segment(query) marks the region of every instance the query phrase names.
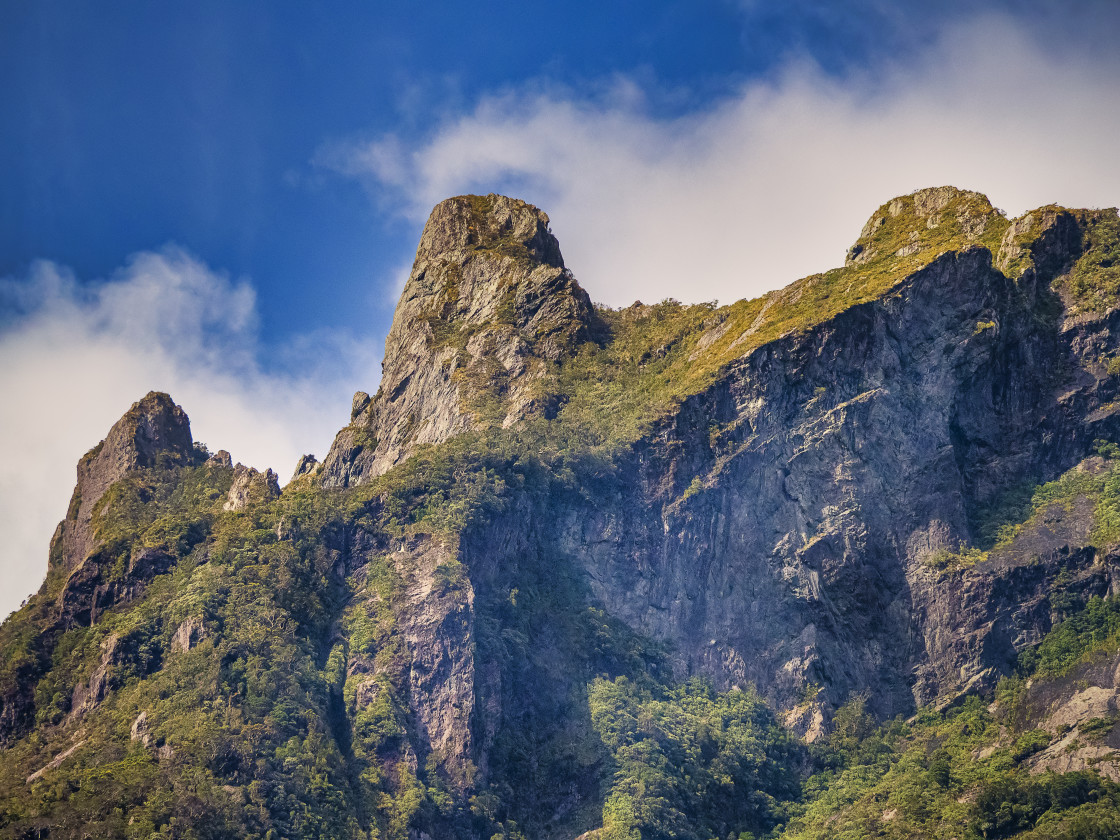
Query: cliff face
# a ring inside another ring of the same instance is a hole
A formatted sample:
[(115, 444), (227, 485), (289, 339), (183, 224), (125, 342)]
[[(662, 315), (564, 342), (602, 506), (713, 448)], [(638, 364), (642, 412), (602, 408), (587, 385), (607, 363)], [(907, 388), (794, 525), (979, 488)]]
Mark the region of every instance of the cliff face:
[(468, 568), (484, 567), (494, 545), (517, 544), (541, 557), (557, 550), (585, 571), (595, 601), (632, 627), (670, 644), (678, 675), (704, 674), (723, 687), (756, 685), (802, 734), (818, 738), (834, 708), (855, 693), (866, 692), (875, 713), (889, 718), (967, 690), (989, 689), (1013, 668), (1018, 651), (1041, 638), (1054, 622), (1047, 598), (1058, 575), (1075, 575), (1081, 599), (1110, 592), (1112, 556), (1056, 539), (1025, 551), (997, 554), (962, 574), (931, 569), (936, 557), (982, 542), (976, 519), (1009, 489), (1052, 478), (1091, 452), (1091, 441), (1117, 437), (1117, 381), (1098, 362), (1117, 351), (1116, 314), (1075, 322), (1062, 316), (1051, 282), (1078, 254), (1073, 217), (1055, 215), (1033, 246), (1035, 266), (1013, 280), (992, 267), (990, 251), (979, 247), (937, 258), (880, 299), (853, 307), (819, 326), (765, 345), (730, 365), (710, 388), (686, 400), (621, 458), (610, 491), (573, 506), (550, 499), (537, 516), (517, 521), (518, 536), (489, 530), (478, 555), (461, 558)]
[[(991, 688), (1014, 669), (1018, 652), (1042, 639), (1059, 615), (1049, 598), (1057, 589), (1078, 603), (1114, 590), (1113, 553), (1088, 543), (1089, 519), (1063, 514), (1062, 528), (1035, 529), (965, 567), (944, 567), (939, 559), (985, 542), (982, 519), (1014, 489), (1056, 477), (1091, 453), (1093, 441), (1117, 439), (1117, 379), (1107, 368), (1118, 347), (1116, 306), (1085, 316), (1071, 314), (1064, 281), (1083, 254), (1087, 219), (1045, 208), (995, 232), (1001, 267), (993, 267), (992, 249), (972, 244), (931, 259), (884, 294), (815, 325), (766, 344), (727, 365), (708, 388), (686, 399), (616, 459), (614, 477), (577, 495), (528, 496), (518, 517), (485, 518), (462, 541), (456, 558), (468, 571), (472, 590), (463, 616), (473, 621), (479, 592), (510, 591), (526, 564), (578, 570), (596, 603), (632, 628), (668, 644), (678, 678), (701, 673), (723, 688), (756, 685), (797, 732), (813, 740), (826, 732), (833, 709), (853, 695), (866, 693), (871, 710), (885, 718)], [(941, 188), (896, 200), (867, 224), (861, 242), (887, 223), (927, 231), (944, 211), (973, 240), (1000, 221), (982, 197)], [(459, 672), (472, 676), (462, 695), (487, 708), (487, 727), (501, 725), (501, 668), (460, 644)], [(894, 258), (918, 254), (919, 236), (908, 234)], [(540, 665), (525, 664), (542, 685), (551, 677)], [(485, 740), (474, 739), (475, 760), (486, 764)], [(696, 341), (699, 346), (725, 327), (718, 322)]]
[(411, 273), (398, 304), (387, 340), (380, 390), (372, 399), (361, 393), (355, 395), (350, 425), (340, 432), (323, 464), (322, 482), (325, 487), (346, 487), (370, 480), (406, 458), (417, 445), (439, 443), (458, 433), (497, 422), (506, 427), (531, 415), (556, 410), (550, 395), (539, 386), (549, 364), (555, 364), (588, 337), (595, 317), (589, 299), (564, 266), (559, 246), (548, 227), (548, 215), (521, 201), (492, 195), (452, 198), (437, 205), (426, 224)]
[[(612, 505), (572, 517), (563, 533), (586, 563), (597, 595), (629, 623), (673, 643), (684, 671), (706, 673), (724, 685), (754, 683), (812, 733), (818, 710), (797, 708), (796, 698), (818, 685), (814, 703), (837, 703), (854, 692), (867, 691), (877, 713), (890, 718), (982, 680), (988, 688), (1013, 665), (1016, 649), (1039, 638), (1050, 626), (1049, 611), (1032, 609), (1067, 563), (1046, 564), (1002, 613), (987, 601), (989, 589), (1006, 586), (1012, 570), (993, 560), (972, 571), (974, 588), (947, 574), (932, 580), (926, 564), (939, 553), (978, 543), (976, 513), (996, 504), (1005, 489), (1055, 476), (1089, 452), (1091, 440), (1116, 436), (1115, 379), (1088, 375), (1076, 348), (1092, 336), (1106, 354), (1116, 352), (1114, 325), (1062, 330), (1048, 281), (1032, 271), (1013, 281), (991, 269), (989, 253), (979, 249), (938, 258), (882, 300), (852, 308), (819, 327), (768, 345), (734, 365), (713, 388), (684, 402), (680, 412), (632, 453), (624, 494)], [(956, 614), (976, 609), (970, 626), (944, 627), (941, 612), (951, 603)], [(1104, 559), (1088, 557), (1069, 566), (1089, 566)], [(975, 633), (974, 644), (946, 645)], [(1090, 592), (1105, 593), (1108, 583), (1093, 582)]]
[[(855, 697), (879, 720), (986, 697), (1057, 624), (1116, 592), (1120, 504), (1120, 230), (1115, 212), (1044, 208), (1010, 222), (977, 194), (939, 187), (891, 200), (872, 215), (842, 268), (729, 307), (661, 305), (597, 311), (568, 271), (540, 210), (501, 196), (451, 198), (434, 209), (391, 327), (379, 393), (356, 395), (352, 415), (321, 467), (305, 457), (282, 493), (275, 476), (195, 452), (185, 414), (162, 394), (136, 404), (81, 463), (75, 500), (53, 543), (48, 587), (0, 631), (0, 732), (21, 785), (87, 784), (83, 761), (143, 762), (148, 773), (121, 784), (137, 820), (172, 826), (153, 791), (172, 790), (220, 835), (444, 837), (570, 836), (601, 825), (609, 838), (648, 828), (666, 802), (678, 837), (772, 832), (783, 818), (774, 801), (797, 802), (796, 784), (717, 742), (739, 719), (703, 717), (687, 748), (649, 745), (706, 702), (753, 710), (752, 739), (791, 766), (811, 760), (769, 729), (751, 689), (798, 738), (824, 741)], [(1091, 764), (1120, 777), (1120, 763), (1101, 744), (1054, 746), (1074, 727), (1120, 709), (1112, 673), (1100, 663), (1087, 668), (1091, 697), (1063, 677), (1025, 689), (1012, 728), (1039, 726), (1054, 735), (1030, 766), (1072, 770)], [(751, 797), (682, 789), (717, 765), (723, 778), (750, 778)], [(696, 675), (722, 693), (706, 700), (683, 682)], [(627, 788), (634, 755), (653, 762)]]

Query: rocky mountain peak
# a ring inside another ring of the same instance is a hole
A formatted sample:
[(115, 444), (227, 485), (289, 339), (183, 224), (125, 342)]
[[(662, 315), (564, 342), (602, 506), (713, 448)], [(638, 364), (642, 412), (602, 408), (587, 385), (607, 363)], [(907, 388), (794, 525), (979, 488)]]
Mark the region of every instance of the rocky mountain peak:
[(232, 484), (222, 509), (226, 511), (240, 512), (249, 508), (251, 504), (278, 498), (281, 494), (276, 473), (271, 469), (261, 472), (254, 468), (238, 463), (234, 469)]
[(433, 210), (422, 234), (416, 257), (416, 267), (427, 261), (464, 260), (474, 251), (499, 251), (511, 256), (522, 256), (535, 262), (559, 268), (565, 267), (559, 246), (549, 227), (550, 221), (546, 213), (524, 201), (494, 194), (484, 196), (459, 196), (442, 201)]
[(556, 359), (585, 331), (592, 314), (590, 299), (565, 268), (558, 242), (549, 229), (549, 216), (532, 205), (501, 195), (455, 197), (436, 205), (422, 234), (412, 272), (402, 294), (387, 341), (382, 386), (399, 384), (417, 355), (430, 355), (429, 351), (469, 337), (482, 327), (504, 326), (530, 333), (520, 337), (533, 342), (534, 349), (546, 357)]
[[(0, 629), (0, 837), (273, 836), (454, 840), (461, 838), (769, 837), (778, 840), (825, 836), (1028, 837), (1115, 836), (1120, 814), (1120, 274), (1120, 215), (1047, 206), (1010, 221), (978, 194), (941, 187), (891, 200), (872, 216), (848, 265), (731, 306), (660, 304), (596, 312), (565, 267), (542, 212), (500, 196), (454, 198), (434, 210), (389, 338), (381, 390), (357, 395), (325, 466), (304, 455), (282, 496), (276, 478), (192, 446), (187, 419), (165, 394), (141, 399), (84, 459), (47, 585)], [(417, 449), (468, 432), (356, 492), (319, 491), (368, 481)], [(555, 421), (496, 435), (493, 428), (553, 411)]]
[(68, 572), (81, 563), (95, 546), (91, 525), (94, 507), (111, 485), (135, 470), (154, 466), (162, 460), (185, 461), (193, 456), (193, 440), (187, 415), (167, 394), (153, 391), (134, 404), (112, 427), (104, 440), (84, 455), (77, 466), (77, 483), (66, 518), (58, 527), (52, 546), (51, 557), (60, 561), (64, 570)]
[(380, 390), (372, 399), (361, 392), (355, 396), (350, 425), (340, 432), (322, 467), (324, 486), (350, 486), (380, 474), (406, 458), (416, 445), (440, 442), (469, 429), (498, 424), (508, 426), (532, 414), (551, 411), (552, 405), (539, 386), (549, 363), (562, 359), (590, 336), (595, 316), (589, 297), (566, 268), (546, 213), (522, 201), (492, 194), (451, 198), (435, 206), (422, 235), (413, 268), (398, 304), (387, 340)]
[(983, 194), (947, 186), (922, 189), (908, 195), (897, 197), (878, 208), (863, 227), (860, 236), (847, 254), (846, 265), (859, 265), (887, 257), (904, 258), (930, 247), (941, 245), (945, 251), (983, 243), (996, 229), (1006, 227), (1006, 220)]

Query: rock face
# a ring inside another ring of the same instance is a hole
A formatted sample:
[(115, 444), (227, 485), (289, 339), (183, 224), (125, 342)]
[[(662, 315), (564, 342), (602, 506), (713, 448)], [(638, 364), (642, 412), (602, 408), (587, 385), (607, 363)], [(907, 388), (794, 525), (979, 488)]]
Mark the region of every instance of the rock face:
[[(691, 398), (631, 450), (612, 494), (589, 497), (589, 505), (549, 499), (512, 523), (491, 524), (477, 540), (464, 541), (459, 560), (471, 570), (559, 552), (584, 571), (596, 602), (635, 629), (666, 641), (676, 653), (678, 675), (705, 674), (722, 687), (752, 684), (807, 731), (853, 693), (867, 692), (874, 712), (885, 717), (910, 713), (918, 705), (989, 687), (1014, 665), (1015, 654), (1049, 630), (1054, 619), (1047, 597), (1060, 575), (1072, 575), (1080, 598), (1110, 591), (1110, 565), (1069, 534), (1037, 538), (1031, 547), (1001, 552), (962, 576), (933, 574), (927, 562), (934, 554), (976, 541), (975, 512), (995, 503), (1007, 487), (1049, 479), (1083, 459), (1096, 438), (1116, 439), (1120, 429), (1115, 407), (1119, 383), (1095, 362), (1120, 348), (1116, 309), (1088, 320), (1062, 318), (1051, 284), (1080, 253), (1078, 225), (1071, 213), (1046, 217), (1028, 248), (1032, 265), (1014, 280), (995, 269), (987, 247), (947, 253), (914, 274), (883, 298), (850, 308), (826, 323), (763, 346), (732, 364), (713, 386)], [(913, 211), (921, 222), (963, 194), (952, 190), (906, 197), (895, 217)], [(974, 231), (997, 214), (976, 212), (956, 221)], [(810, 709), (798, 699), (818, 687)], [(505, 555), (495, 546), (516, 546), (517, 554)]]
[(101, 703), (115, 686), (115, 670), (120, 665), (121, 655), (120, 637), (115, 634), (109, 636), (102, 642), (100, 658), (88, 681), (80, 684), (75, 688), (71, 701), (70, 717), (80, 719)]
[[(316, 472), (320, 465), (316, 458), (310, 454), (305, 454), (298, 460), (297, 465), (293, 474), (293, 480)], [(367, 400), (369, 395), (366, 395)]]
[[(476, 666), (474, 655), (473, 591), (466, 582), (450, 579), (445, 572), (455, 560), (453, 551), (441, 541), (427, 538), (407, 541), (391, 547), (360, 530), (353, 539), (349, 562), (360, 578), (366, 574), (366, 561), (388, 549), (401, 582), (396, 619), (401, 641), (408, 653), (405, 682), (416, 729), (415, 737), (404, 744), (401, 759), (413, 769), (433, 754), (437, 756), (449, 783), (458, 790), (466, 790), (475, 772), (474, 763), (479, 754), (475, 732), (475, 704)], [(375, 653), (352, 649), (347, 664), (347, 673), (354, 690), (356, 716), (360, 716), (370, 707), (385, 701), (381, 694), (385, 689), (378, 677), (381, 672)]]
[(207, 635), (202, 620), (195, 616), (190, 616), (180, 624), (173, 635), (170, 648), (172, 653), (189, 651), (196, 646)]
[(1054, 771), (1063, 772), (1091, 769), (1114, 781), (1120, 781), (1120, 698), (1120, 657), (1099, 658), (1081, 665), (1060, 679), (1031, 684), (1025, 689), (1025, 705), (1031, 716), (1052, 738), (1051, 744), (1030, 759), (1032, 772)]
[[(992, 691), (1000, 678), (1013, 672), (1019, 651), (1038, 642), (1051, 628), (1061, 600), (1072, 598), (1079, 604), (1091, 597), (1104, 597), (1115, 591), (1120, 579), (1120, 559), (1113, 552), (1096, 550), (1089, 542), (1094, 521), (1092, 501), (1082, 496), (1069, 503), (1053, 504), (1009, 543), (992, 550), (982, 563), (960, 569), (939, 569), (923, 564), (911, 568), (908, 576), (915, 608), (913, 623), (921, 634), (922, 658), (915, 668), (914, 694), (920, 702), (952, 703), (962, 694)], [(1075, 468), (1079, 471), (1092, 471), (1101, 468), (1100, 458), (1092, 458)]]
[(188, 416), (167, 394), (151, 392), (135, 404), (111, 429), (105, 439), (82, 458), (77, 467), (77, 482), (66, 519), (60, 524), (52, 541), (51, 556), (67, 574), (77, 568), (97, 545), (90, 522), (97, 503), (110, 486), (134, 470), (155, 466), (161, 458), (174, 462), (186, 462), (192, 457), (193, 443)]
[[(626, 484), (640, 491), (609, 507), (575, 516), (561, 529), (577, 554), (585, 557), (597, 596), (629, 624), (672, 642), (683, 671), (706, 673), (723, 686), (754, 684), (779, 707), (788, 708), (805, 689), (822, 685), (816, 703), (836, 702), (855, 691), (867, 690), (877, 713), (890, 717), (915, 708), (912, 669), (925, 659), (910, 572), (920, 566), (923, 541), (953, 546), (970, 538), (968, 508), (1038, 465), (1037, 431), (1052, 397), (1034, 375), (1039, 357), (1054, 360), (1058, 350), (1027, 316), (1022, 295), (1042, 294), (1041, 286), (1015, 285), (991, 269), (989, 252), (980, 249), (941, 258), (914, 276), (887, 299), (851, 308), (824, 325), (766, 346), (737, 362), (717, 386), (685, 402), (677, 416), (638, 449)], [(977, 332), (976, 323), (995, 319), (1000, 330)], [(699, 491), (685, 496), (690, 481), (699, 476)]]
[[(1110, 576), (1094, 553), (1073, 551), (1057, 536), (1019, 557), (997, 556), (962, 579), (947, 576), (931, 581), (926, 562), (933, 553), (975, 543), (973, 512), (993, 504), (1006, 487), (1052, 478), (1089, 453), (1094, 438), (1115, 439), (1120, 430), (1114, 408), (1119, 383), (1082, 356), (1085, 345), (1108, 357), (1120, 344), (1115, 310), (1091, 323), (1069, 324), (1056, 317), (1050, 276), (1032, 268), (1015, 282), (991, 268), (990, 252), (979, 248), (938, 258), (883, 299), (854, 307), (819, 327), (772, 343), (736, 362), (718, 384), (693, 399), (635, 450), (620, 496), (592, 510), (573, 511), (548, 527), (585, 566), (597, 598), (630, 624), (672, 644), (682, 673), (705, 673), (722, 686), (754, 684), (780, 708), (793, 712), (804, 689), (822, 686), (814, 702), (825, 709), (863, 690), (877, 713), (888, 718), (977, 685), (989, 686), (1013, 666), (1015, 652), (1050, 629), (1052, 618), (1046, 596), (1062, 570), (1084, 580), (1084, 595), (1108, 592)], [(1062, 223), (1036, 244), (1037, 263), (1056, 273), (1069, 267), (1068, 236)]]
[(281, 496), (277, 475), (269, 468), (263, 474), (254, 468), (247, 467), (239, 463), (234, 469), (233, 481), (223, 507), (224, 511), (240, 512), (248, 508), (251, 503), (273, 499)]
[(594, 314), (589, 298), (567, 270), (545, 214), (531, 205), (498, 195), (458, 197), (444, 201), (434, 209), (425, 227), (411, 274), (398, 305), (387, 340), (381, 384), (376, 397), (356, 393), (350, 425), (340, 432), (322, 466), (322, 485), (341, 488), (364, 482), (403, 460), (417, 445), (439, 443), (465, 430), (498, 422), (507, 426), (534, 413), (546, 413), (556, 408), (537, 387), (549, 364), (560, 360), (593, 333)]
[(141, 469), (190, 464), (195, 456), (188, 416), (167, 394), (152, 392), (132, 406), (112, 428), (106, 438), (83, 457), (78, 466), (78, 480), (66, 519), (57, 527), (51, 546), (47, 585), (56, 582), (58, 619), (64, 626), (93, 623), (105, 608), (136, 596), (152, 576), (167, 571), (172, 561), (171, 555), (157, 547), (137, 547), (122, 573), (108, 580), (99, 553), (103, 546), (97, 535), (95, 516), (99, 503), (113, 484)]

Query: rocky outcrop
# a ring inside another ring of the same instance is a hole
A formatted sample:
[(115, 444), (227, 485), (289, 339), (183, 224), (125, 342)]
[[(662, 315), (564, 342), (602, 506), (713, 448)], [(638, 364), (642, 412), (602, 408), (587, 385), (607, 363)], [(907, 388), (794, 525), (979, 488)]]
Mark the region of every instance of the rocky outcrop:
[(206, 636), (206, 630), (200, 618), (192, 616), (184, 620), (177, 628), (172, 637), (170, 649), (172, 653), (189, 651), (198, 645)]
[(350, 424), (339, 433), (321, 469), (324, 487), (347, 487), (369, 480), (406, 458), (417, 445), (438, 443), (468, 429), (511, 424), (530, 415), (555, 410), (551, 397), (539, 388), (545, 371), (593, 333), (594, 314), (589, 298), (567, 270), (545, 214), (531, 205), (498, 195), (454, 197), (437, 205), (426, 224), (411, 274), (398, 305), (387, 341), (380, 389), (372, 399), (362, 391), (355, 395)]
[[(117, 559), (101, 557), (104, 547), (98, 532), (98, 519), (107, 492), (114, 484), (143, 469), (180, 467), (195, 463), (196, 456), (187, 415), (166, 393), (151, 392), (132, 406), (110, 430), (105, 439), (82, 458), (78, 466), (78, 480), (66, 518), (57, 528), (51, 546), (46, 587), (56, 602), (56, 622), (62, 627), (93, 623), (103, 610), (136, 597), (151, 578), (168, 570), (175, 559), (161, 547), (134, 545), (123, 568), (111, 569)], [(221, 453), (211, 458), (220, 460)]]
[(77, 483), (66, 518), (59, 526), (52, 541), (51, 558), (61, 572), (68, 574), (75, 569), (95, 550), (97, 543), (91, 521), (98, 502), (111, 485), (135, 470), (155, 466), (160, 463), (189, 463), (193, 455), (193, 442), (187, 415), (166, 393), (151, 392), (132, 406), (111, 429), (105, 439), (82, 458), (77, 467)]
[(312, 475), (316, 473), (320, 467), (320, 464), (313, 454), (304, 454), (298, 461), (293, 475), (292, 480), (299, 478), (306, 475)]
[(69, 717), (73, 720), (78, 720), (101, 704), (115, 685), (118, 670), (123, 660), (123, 654), (120, 636), (112, 633), (102, 641), (100, 648), (101, 653), (100, 658), (88, 679), (75, 687), (71, 700)]
[[(1091, 543), (1096, 501), (1083, 495), (1050, 504), (1023, 526), (1010, 542), (995, 547), (972, 566), (966, 559), (963, 568), (939, 568), (937, 548), (911, 546), (911, 553), (922, 560), (909, 571), (915, 611), (914, 624), (923, 633), (924, 657), (916, 667), (914, 693), (919, 702), (946, 705), (966, 693), (985, 693), (993, 689), (1000, 678), (1014, 671), (1019, 651), (1038, 643), (1065, 610), (1064, 601), (1081, 607), (1090, 597), (1104, 597), (1116, 591), (1120, 578), (1120, 559), (1113, 552), (1096, 549)], [(1077, 466), (1072, 474), (1096, 474), (1106, 468), (1103, 460), (1095, 455)]]
[[(991, 268), (989, 253), (979, 249), (938, 259), (884, 300), (854, 307), (816, 328), (766, 345), (735, 364), (713, 388), (684, 402), (679, 413), (636, 447), (617, 502), (574, 515), (558, 529), (572, 552), (584, 559), (596, 598), (633, 627), (672, 643), (681, 674), (706, 673), (722, 687), (753, 684), (779, 708), (791, 709), (815, 686), (817, 705), (839, 702), (853, 691), (868, 691), (878, 712), (890, 717), (914, 708), (909, 672), (923, 654), (912, 635), (913, 606), (906, 548), (913, 532), (944, 522), (951, 538), (968, 539), (969, 468), (959, 431), (963, 418), (982, 411), (967, 392), (973, 375), (1002, 376), (990, 366), (1006, 347), (1028, 354), (1035, 343), (1028, 324), (1016, 324), (1019, 292)], [(974, 330), (997, 309), (1004, 317), (1002, 341)], [(990, 406), (985, 428), (997, 434), (1013, 408)], [(1024, 403), (1036, 396), (1024, 380)]]
[(263, 473), (254, 468), (247, 467), (239, 463), (234, 469), (233, 481), (222, 508), (224, 511), (239, 512), (246, 510), (251, 504), (263, 503), (279, 497), (280, 491), (277, 475), (269, 468)]
[(90, 555), (69, 575), (57, 600), (58, 623), (63, 627), (93, 624), (105, 610), (138, 597), (152, 578), (170, 570), (176, 559), (164, 549), (156, 547), (135, 547), (122, 574), (117, 574), (96, 554)]
[(1018, 714), (1023, 721), (1050, 734), (1051, 742), (1029, 758), (1028, 765), (1033, 773), (1049, 771), (1064, 772), (1091, 769), (1114, 781), (1120, 781), (1120, 657), (1098, 654), (1079, 664), (1062, 676), (1028, 681), (1020, 696)]
[[(446, 783), (456, 791), (467, 791), (475, 776), (474, 760), (478, 757), (474, 733), (476, 685), (473, 590), (458, 564), (455, 551), (443, 542), (425, 536), (388, 545), (381, 538), (358, 529), (349, 554), (354, 579), (364, 580), (368, 573), (367, 562), (384, 557), (389, 560), (400, 585), (392, 597), (393, 633), (398, 635), (408, 658), (388, 663), (373, 650), (351, 649), (347, 663), (347, 685), (354, 698), (352, 716), (364, 716), (369, 708), (385, 703), (386, 681), (399, 684), (408, 698), (411, 733), (388, 760), (405, 763), (412, 771), (426, 763), (439, 767)], [(372, 615), (386, 611), (381, 592), (367, 591), (368, 606), (357, 601), (354, 606)]]
[(226, 450), (220, 450), (209, 456), (206, 462), (206, 466), (221, 468), (233, 468), (232, 455)]
[[(98, 534), (98, 517), (110, 487), (140, 470), (192, 464), (196, 457), (187, 416), (165, 393), (151, 392), (131, 407), (111, 429), (104, 440), (86, 454), (77, 465), (77, 484), (65, 519), (58, 526), (51, 543), (46, 581), (38, 596), (37, 654), (20, 665), (21, 678), (10, 682), (0, 693), (0, 745), (30, 727), (35, 683), (49, 662), (49, 651), (60, 633), (75, 626), (91, 626), (106, 609), (126, 603), (140, 595), (154, 576), (170, 571), (175, 559), (164, 548), (135, 544), (123, 557), (105, 557), (105, 548)], [(111, 687), (109, 678), (118, 648), (111, 636), (101, 662), (88, 680), (77, 686), (71, 699), (71, 718), (78, 717), (99, 704)]]
[(845, 266), (861, 265), (885, 258), (904, 258), (917, 254), (932, 245), (955, 246), (959, 249), (982, 243), (984, 237), (1002, 218), (984, 195), (947, 186), (919, 190), (909, 195), (898, 197), (883, 205), (870, 218), (861, 231), (859, 238), (847, 252)]
[(37, 770), (27, 777), (26, 784), (30, 785), (46, 773), (59, 767), (68, 758), (78, 751), (86, 743), (86, 739), (83, 738), (70, 746), (52, 759), (48, 764)]
[(140, 742), (142, 746), (146, 748), (150, 746), (153, 740), (150, 725), (146, 711), (141, 711), (130, 727), (130, 740)]

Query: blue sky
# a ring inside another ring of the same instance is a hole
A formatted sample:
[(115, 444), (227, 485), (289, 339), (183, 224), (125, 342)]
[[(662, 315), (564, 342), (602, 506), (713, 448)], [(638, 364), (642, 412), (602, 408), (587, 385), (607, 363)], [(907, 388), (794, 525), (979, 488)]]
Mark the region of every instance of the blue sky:
[(94, 3), (20, 2), (4, 4), (5, 113), (14, 117), (0, 143), (6, 161), (0, 184), (0, 274), (20, 274), (32, 259), (47, 257), (71, 267), (81, 278), (105, 277), (130, 253), (175, 242), (234, 275), (248, 274), (263, 292), (259, 304), (266, 328), (282, 333), (311, 326), (368, 328), (369, 307), (386, 307), (376, 279), (414, 247), (415, 227), (370, 202), (359, 187), (314, 165), (322, 144), (392, 131), (422, 138), (437, 122), (469, 109), (480, 94), (536, 79), (583, 89), (619, 72), (641, 76), (663, 97), (662, 108), (678, 110), (729, 89), (743, 55), (735, 6), (723, 2), (652, 4), (624, 3), (334, 4), (324, 14), (303, 3), (121, 3), (113, 13)]
[(839, 263), (869, 213), (894, 195), (945, 182), (982, 191), (1014, 215), (1045, 203), (1110, 207), (1120, 203), (1120, 58), (1120, 5), (1110, 1), (956, 2), (694, 0), (690, 2), (450, 3), (143, 2), (107, 4), (14, 0), (0, 5), (0, 160), (0, 387), (10, 397), (0, 409), (0, 527), (8, 536), (0, 566), (16, 583), (0, 615), (39, 584), (52, 526), (64, 512), (76, 461), (129, 405), (151, 388), (169, 390), (191, 415), (196, 437), (286, 477), (301, 451), (322, 455), (357, 389), (376, 390), (383, 337), (427, 212), (442, 197), (468, 191), (514, 192), (549, 211), (569, 265), (594, 298), (614, 306), (671, 296), (691, 300), (746, 298)]

